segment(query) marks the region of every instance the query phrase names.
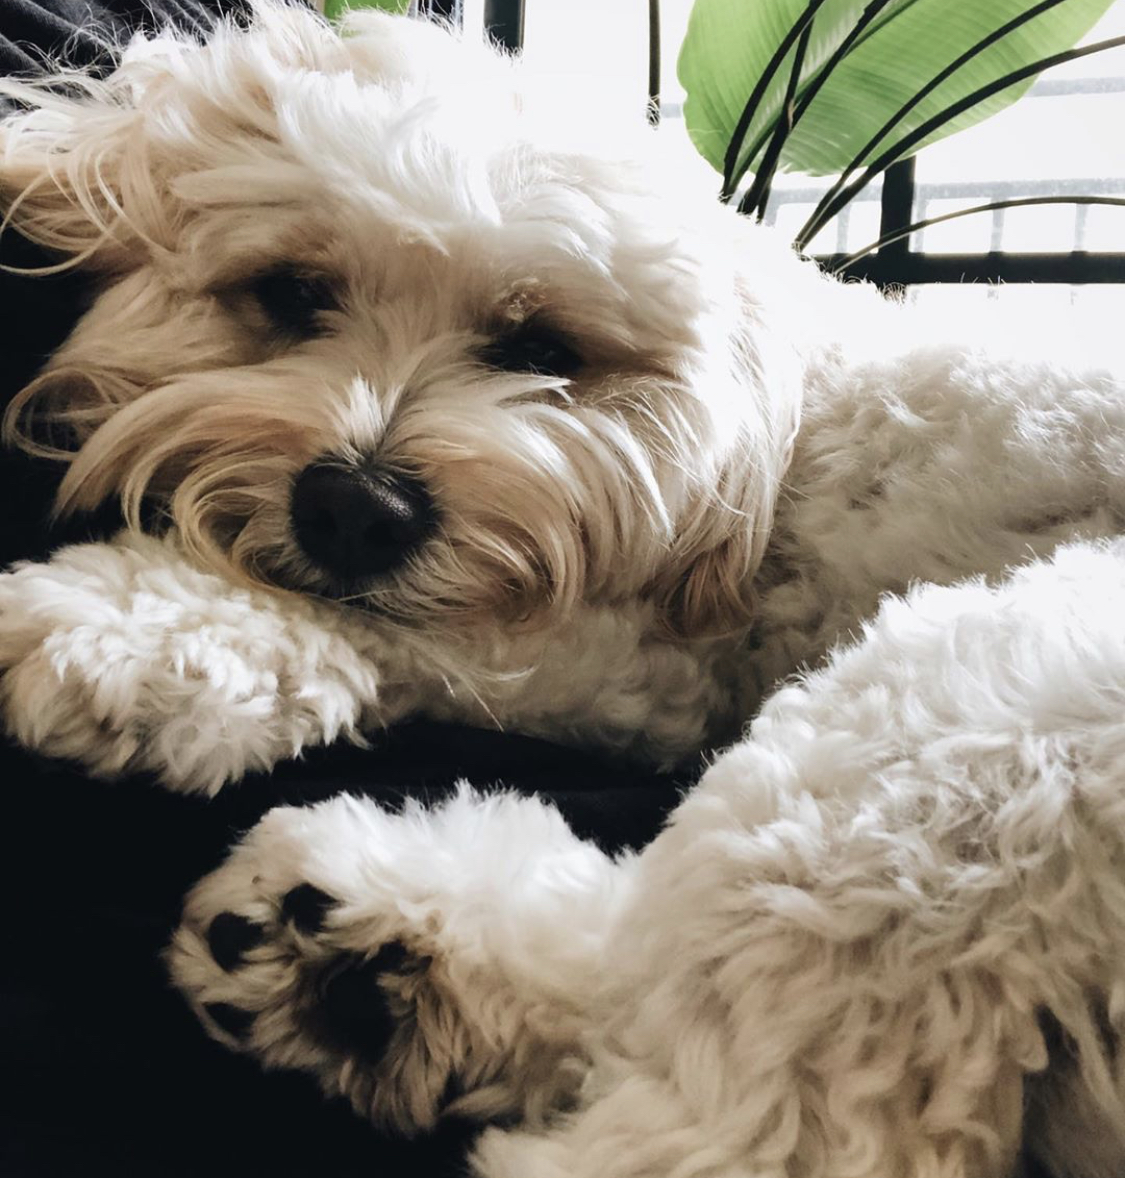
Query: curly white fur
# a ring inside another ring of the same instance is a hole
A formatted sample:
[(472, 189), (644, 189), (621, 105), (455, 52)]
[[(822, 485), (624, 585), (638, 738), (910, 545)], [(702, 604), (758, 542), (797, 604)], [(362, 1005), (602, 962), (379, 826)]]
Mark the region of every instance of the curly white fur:
[[(273, 1065), (304, 1068), (366, 1115), (411, 1131), (447, 1114), (526, 1118), (527, 1129), (487, 1131), (476, 1151), (477, 1172), (492, 1178), (596, 1178), (901, 1175), (993, 1177), (1013, 1173), (1022, 1147), (1063, 1175), (1118, 1175), (1125, 1164), (1125, 807), (1125, 543), (1069, 546), (1002, 583), (920, 588), (885, 602), (856, 644), (838, 649), (825, 668), (776, 692), (738, 744), (717, 760), (650, 848), (615, 862), (578, 839), (537, 799), (458, 797), (432, 814), (415, 807), (396, 817), (352, 797), (272, 813), (190, 897), (169, 958), (176, 978), (216, 1035)], [(391, 941), (405, 946), (408, 961), (368, 979), (365, 1003), (391, 1003), (396, 1036), (375, 1059), (362, 1055), (360, 1030), (335, 1040), (317, 1020), (355, 1018), (324, 995), (325, 979)], [(211, 929), (221, 913), (252, 921), (261, 938), (236, 962), (216, 963)], [(285, 895), (310, 883), (332, 900), (323, 928), (300, 930), (287, 923)], [(216, 1003), (245, 1012), (249, 1028), (219, 1029)]]
[[(1122, 552), (1111, 544), (1125, 515), (1125, 365), (1047, 343), (1040, 325), (951, 324), (831, 281), (670, 169), (642, 130), (577, 124), (532, 87), (519, 64), (424, 25), (361, 13), (340, 36), (305, 9), (262, 6), (249, 30), (220, 27), (205, 46), (170, 35), (133, 41), (106, 82), (0, 83), (26, 107), (0, 122), (0, 197), (8, 223), (100, 277), (99, 295), (68, 341), (8, 411), (8, 435), (66, 463), (60, 511), (121, 497), (131, 529), (112, 544), (75, 548), (0, 576), (0, 708), (22, 743), (106, 774), (147, 769), (172, 788), (207, 791), (308, 747), (424, 712), (629, 751), (665, 763), (734, 736), (779, 681), (805, 665), (824, 669), (777, 693), (642, 857), (611, 863), (536, 803), (461, 797), (437, 814), (388, 815), (355, 800), (273, 814), (192, 897), (171, 958), (176, 977), (214, 1031), (275, 1065), (307, 1067), (367, 1114), (412, 1131), (448, 1112), (528, 1118), (529, 1130), (486, 1135), (477, 1162), (485, 1175), (995, 1175), (1011, 1171), (1022, 1139), (1065, 1173), (1114, 1175), (1125, 1162), (1121, 1075), (1121, 820), (1113, 793), (1122, 687)], [(345, 594), (299, 545), (289, 514), (295, 479), (326, 454), (346, 462), (376, 456), (426, 483), (439, 524), (402, 566)], [(335, 292), (315, 331), (295, 340), (274, 329), (254, 282), (282, 265), (314, 274)], [(580, 364), (564, 378), (491, 366), (489, 347), (538, 321), (571, 342)], [(370, 997), (352, 1043), (331, 1020), (356, 989)], [(145, 496), (171, 525), (160, 539), (139, 534)]]

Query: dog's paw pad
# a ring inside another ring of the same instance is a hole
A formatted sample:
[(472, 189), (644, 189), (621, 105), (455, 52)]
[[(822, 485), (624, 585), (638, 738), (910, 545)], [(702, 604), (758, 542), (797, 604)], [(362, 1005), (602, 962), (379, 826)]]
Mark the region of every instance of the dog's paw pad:
[(379, 982), (388, 975), (396, 973), (413, 957), (398, 940), (384, 944), (373, 958), (351, 955), (338, 959), (320, 985), (320, 1001), (316, 1008), (316, 1031), (320, 1037), (373, 1063), (381, 1061), (396, 1026), (386, 991)]
[(329, 909), (336, 905), (336, 899), (310, 883), (303, 883), (291, 889), (281, 898), (281, 914), (284, 921), (291, 924), (300, 932), (307, 935), (312, 935), (320, 931), (324, 924)]
[(245, 1010), (228, 1003), (215, 1002), (203, 1005), (203, 1010), (208, 1018), (224, 1033), (237, 1040), (243, 1040), (248, 1034), (256, 1016), (252, 1011)]
[(220, 913), (211, 921), (206, 934), (207, 945), (213, 959), (226, 972), (231, 972), (240, 965), (246, 952), (262, 942), (265, 936), (264, 927), (236, 913), (225, 911)]

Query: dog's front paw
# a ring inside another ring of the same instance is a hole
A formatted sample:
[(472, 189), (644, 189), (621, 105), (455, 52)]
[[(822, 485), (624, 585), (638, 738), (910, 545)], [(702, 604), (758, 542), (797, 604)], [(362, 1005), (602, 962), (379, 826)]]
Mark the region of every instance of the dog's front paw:
[(345, 1095), (360, 1114), (404, 1133), (432, 1126), (456, 1093), (455, 1071), (467, 1041), (435, 959), (439, 912), (402, 879), (403, 873), (425, 868), (422, 862), (395, 862), (404, 848), (395, 844), (396, 819), (368, 803), (341, 797), (316, 808), (278, 808), (265, 817), (222, 867), (202, 881), (189, 897), (167, 958), (173, 975), (211, 1035), (231, 1047), (258, 1056), (266, 1065), (313, 1072), (327, 1093)]
[[(430, 1127), (444, 1114), (483, 1120), (532, 1115), (567, 1098), (583, 1073), (575, 1047), (597, 942), (591, 931), (576, 927), (560, 939), (561, 902), (572, 883), (594, 901), (597, 872), (611, 869), (606, 857), (574, 839), (557, 815), (532, 800), (479, 799), (464, 791), (438, 810), (389, 814), (368, 801), (343, 796), (310, 808), (275, 808), (190, 895), (167, 957), (173, 977), (213, 1037), (272, 1066), (310, 1071), (329, 1095), (345, 1095), (360, 1114), (404, 1133)], [(559, 944), (574, 979), (537, 955), (538, 942)], [(537, 910), (549, 918), (538, 927), (520, 924)], [(540, 902), (528, 894), (545, 886), (551, 895)], [(537, 833), (557, 839), (556, 846), (535, 842)]]
[(356, 733), (361, 711), (376, 698), (376, 673), (329, 615), (314, 615), (314, 606), (235, 586), (186, 562), (171, 541), (124, 535), (112, 544), (78, 545), (61, 551), (48, 564), (24, 565), (0, 577), (0, 706), (6, 731), (27, 748), (80, 763), (100, 777), (147, 770), (173, 788), (211, 792), (251, 770), (267, 768), (305, 746)]

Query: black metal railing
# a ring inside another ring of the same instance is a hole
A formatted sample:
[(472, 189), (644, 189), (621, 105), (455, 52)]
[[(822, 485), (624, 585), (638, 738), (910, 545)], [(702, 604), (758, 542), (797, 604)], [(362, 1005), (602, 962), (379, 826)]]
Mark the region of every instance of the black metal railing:
[[(524, 29), (524, 0), (484, 0), (484, 29), (495, 43), (513, 51), (522, 49)], [(409, 11), (411, 15), (434, 19), (449, 20), (459, 24), (463, 23), (464, 0), (411, 0)]]

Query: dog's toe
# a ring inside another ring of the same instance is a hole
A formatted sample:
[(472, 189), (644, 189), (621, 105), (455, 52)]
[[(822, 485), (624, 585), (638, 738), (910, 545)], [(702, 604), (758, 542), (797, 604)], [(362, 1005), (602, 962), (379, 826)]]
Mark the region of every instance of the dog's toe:
[(310, 883), (302, 883), (289, 890), (281, 899), (281, 914), (284, 921), (293, 925), (297, 931), (307, 935), (312, 935), (320, 931), (324, 925), (328, 911), (337, 904), (336, 899)]
[[(393, 939), (371, 950), (339, 945), (337, 922), (328, 922), (341, 900), (306, 880), (273, 894), (229, 886), (222, 889), (225, 906), (209, 918), (204, 912), (188, 918), (172, 949), (172, 964), (175, 977), (195, 1000), (196, 1008), (212, 1031), (231, 1045), (250, 1046), (251, 1030), (259, 1015), (268, 1014), (262, 1034), (254, 1035), (255, 1050), (267, 1040), (289, 1041), (295, 1035), (308, 1049), (353, 1057), (375, 1066), (384, 1057), (401, 1013), (394, 998), (406, 977), (414, 977), (429, 961), (409, 952), (403, 943)], [(257, 920), (232, 909), (234, 904), (254, 913)], [(247, 876), (253, 889), (261, 876)]]
[(263, 941), (266, 931), (263, 926), (233, 912), (225, 911), (219, 913), (211, 922), (207, 929), (206, 940), (211, 955), (222, 970), (229, 973), (238, 967), (249, 950)]
[(355, 954), (340, 958), (326, 973), (320, 987), (320, 1000), (315, 1009), (315, 1034), (329, 1045), (338, 1047), (360, 1056), (367, 1062), (378, 1063), (383, 1057), (397, 1023), (391, 1010), (387, 993), (380, 980), (401, 969), (410, 954), (398, 940), (382, 946), (374, 957), (366, 958)]

